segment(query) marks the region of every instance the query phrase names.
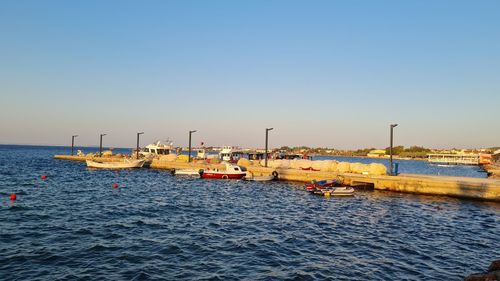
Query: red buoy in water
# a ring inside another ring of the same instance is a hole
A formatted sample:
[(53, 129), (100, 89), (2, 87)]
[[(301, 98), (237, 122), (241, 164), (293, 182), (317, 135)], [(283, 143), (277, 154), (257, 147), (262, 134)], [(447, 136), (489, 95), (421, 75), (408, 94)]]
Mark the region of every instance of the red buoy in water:
[(41, 178), (42, 179), (47, 179), (47, 176), (46, 175), (42, 175)]
[(118, 188), (118, 184), (116, 183), (114, 183), (113, 186), (113, 188), (116, 188), (114, 189)]
[(12, 194), (10, 194), (10, 199), (11, 201), (15, 201), (17, 198), (16, 194), (14, 193)]

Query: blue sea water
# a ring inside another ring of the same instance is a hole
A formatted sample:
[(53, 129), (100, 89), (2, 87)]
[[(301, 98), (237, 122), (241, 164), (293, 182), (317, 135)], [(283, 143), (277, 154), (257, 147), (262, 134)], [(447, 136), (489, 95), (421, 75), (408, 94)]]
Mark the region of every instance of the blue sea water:
[[(394, 159), (393, 163), (397, 163), (398, 167), (398, 173), (413, 174), (421, 174), (434, 175), (449, 176), (472, 177), (483, 178), (487, 178), (487, 174), (480, 166), (454, 165), (440, 165), (430, 164), (426, 161), (418, 160), (406, 160)], [(384, 164), (389, 171), (389, 159), (381, 158), (383, 159), (376, 158), (354, 157), (324, 156), (315, 156), (313, 160), (333, 160), (349, 162), (356, 162), (365, 164), (374, 163), (379, 163)]]
[[(54, 154), (68, 153), (68, 148), (55, 147), (0, 146), (0, 280), (283, 280), (462, 280), (467, 274), (485, 270), (492, 260), (500, 258), (500, 204), (430, 196), (421, 196), (378, 191), (357, 191), (356, 196), (348, 198), (323, 198), (308, 194), (301, 184), (274, 182), (219, 181), (174, 177), (168, 171), (145, 169), (120, 171), (88, 170), (83, 163), (51, 159)], [(9, 193), (16, 193), (18, 198), (14, 203), (9, 201)], [(39, 179), (41, 175), (48, 175), (46, 180)], [(120, 185), (117, 189), (112, 188), (113, 183)]]

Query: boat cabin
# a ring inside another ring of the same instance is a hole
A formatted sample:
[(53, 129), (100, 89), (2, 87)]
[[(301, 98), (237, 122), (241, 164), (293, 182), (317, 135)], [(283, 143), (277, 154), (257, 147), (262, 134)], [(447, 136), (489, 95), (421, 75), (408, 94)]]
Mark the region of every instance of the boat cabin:
[(205, 149), (198, 149), (197, 152), (196, 158), (199, 159), (206, 159), (207, 157), (207, 155)]
[(251, 160), (260, 160), (265, 158), (265, 153), (257, 152), (250, 152), (246, 155), (248, 155), (248, 159)]
[(226, 164), (226, 172), (231, 173), (242, 173), (247, 171), (245, 167), (240, 166), (231, 164)]
[(224, 146), (222, 150), (221, 150), (219, 154), (219, 158), (223, 161), (232, 162), (236, 162), (241, 158), (242, 158), (245, 153), (242, 151), (234, 147), (230, 146)]
[(159, 141), (154, 144), (150, 144), (143, 148), (140, 152), (140, 154), (147, 157), (150, 156), (155, 156), (168, 155), (174, 153), (173, 144), (172, 142), (162, 143)]

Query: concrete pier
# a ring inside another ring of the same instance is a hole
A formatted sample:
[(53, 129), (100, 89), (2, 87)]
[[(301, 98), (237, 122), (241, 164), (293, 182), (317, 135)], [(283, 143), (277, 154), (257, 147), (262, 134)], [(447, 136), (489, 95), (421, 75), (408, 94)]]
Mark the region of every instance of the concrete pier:
[[(331, 179), (335, 178), (340, 179), (347, 185), (356, 186), (369, 186), (379, 190), (419, 194), (450, 196), (455, 197), (482, 200), (487, 200), (500, 202), (500, 180), (475, 178), (443, 176), (437, 176), (410, 174), (401, 174), (397, 176), (378, 175), (380, 176), (345, 173), (324, 172), (316, 171), (308, 171), (293, 169), (278, 169), (255, 166), (247, 166), (247, 171), (256, 176), (265, 175), (269, 175), (274, 172), (278, 174), (278, 180), (302, 182), (309, 182), (313, 180)], [(217, 164), (211, 164), (179, 162), (172, 162), (153, 160), (150, 167), (160, 169), (188, 169), (216, 168), (223, 169), (225, 165)], [(89, 159), (93, 159), (97, 161), (124, 161), (120, 158), (100, 158), (96, 157), (92, 158), (64, 155), (55, 155), (55, 159), (82, 161)]]

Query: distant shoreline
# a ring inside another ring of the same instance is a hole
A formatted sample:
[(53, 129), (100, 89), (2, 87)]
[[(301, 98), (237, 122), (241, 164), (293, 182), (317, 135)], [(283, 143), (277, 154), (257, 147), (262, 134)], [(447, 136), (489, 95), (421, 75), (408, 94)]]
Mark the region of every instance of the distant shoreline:
[[(355, 158), (374, 159), (380, 159), (389, 160), (389, 157), (372, 157), (364, 156), (346, 155), (338, 155), (320, 154), (313, 154), (315, 155), (310, 155), (314, 157), (317, 156), (322, 156), (341, 157)], [(426, 159), (424, 158), (400, 158), (396, 156), (393, 156), (393, 160), (409, 160), (422, 161), (426, 161)]]
[[(46, 147), (63, 148), (67, 147), (69, 148), (72, 146), (70, 145), (53, 145), (33, 144), (0, 144), (0, 146), (12, 146), (27, 147), (25, 146), (32, 147)], [(99, 145), (75, 145), (74, 148), (99, 148)], [(103, 149), (134, 149), (136, 148), (122, 147), (117, 147), (103, 146)]]

